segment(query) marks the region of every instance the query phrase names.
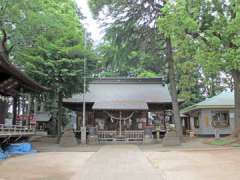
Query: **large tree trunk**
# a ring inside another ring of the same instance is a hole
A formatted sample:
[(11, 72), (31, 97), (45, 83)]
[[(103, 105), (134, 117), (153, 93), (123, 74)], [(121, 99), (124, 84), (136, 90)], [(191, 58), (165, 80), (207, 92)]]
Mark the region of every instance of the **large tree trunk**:
[(181, 138), (182, 138), (182, 127), (181, 123), (179, 107), (177, 95), (176, 83), (175, 70), (175, 66), (173, 56), (173, 51), (171, 42), (171, 38), (169, 37), (167, 38), (166, 39), (166, 58), (168, 65), (168, 69), (170, 86), (170, 90), (172, 101), (172, 106), (174, 119), (176, 127), (176, 132), (178, 137)]
[(58, 95), (58, 111), (57, 126), (57, 143), (60, 143), (60, 141), (62, 133), (62, 103), (63, 97), (62, 92), (59, 92)]
[(235, 119), (233, 135), (235, 137), (239, 137), (240, 129), (240, 71), (235, 71), (233, 72), (234, 86), (234, 94), (235, 110)]

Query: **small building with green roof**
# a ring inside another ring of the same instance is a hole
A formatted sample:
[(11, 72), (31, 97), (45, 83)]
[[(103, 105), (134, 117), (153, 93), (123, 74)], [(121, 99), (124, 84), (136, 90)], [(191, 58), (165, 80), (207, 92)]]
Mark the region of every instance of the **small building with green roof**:
[(220, 94), (193, 105), (182, 110), (181, 113), (188, 116), (190, 120), (190, 122), (191, 130), (197, 135), (214, 135), (217, 128), (218, 130), (219, 128), (219, 133), (223, 135), (231, 134), (233, 130), (234, 126), (234, 92), (227, 92), (225, 91), (221, 93)]

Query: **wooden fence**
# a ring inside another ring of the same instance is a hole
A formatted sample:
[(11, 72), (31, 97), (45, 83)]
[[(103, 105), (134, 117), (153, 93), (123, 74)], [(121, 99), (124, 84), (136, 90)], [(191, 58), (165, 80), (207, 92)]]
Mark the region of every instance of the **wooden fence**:
[(31, 135), (35, 134), (35, 129), (31, 127), (25, 126), (13, 125), (9, 126), (9, 125), (0, 124), (0, 137), (15, 136), (22, 136)]
[(143, 142), (144, 135), (144, 131), (142, 130), (134, 130), (122, 131), (120, 136), (118, 131), (114, 131), (100, 130), (101, 131), (97, 131), (98, 139), (100, 143), (103, 142), (133, 142), (131, 143), (138, 142)]

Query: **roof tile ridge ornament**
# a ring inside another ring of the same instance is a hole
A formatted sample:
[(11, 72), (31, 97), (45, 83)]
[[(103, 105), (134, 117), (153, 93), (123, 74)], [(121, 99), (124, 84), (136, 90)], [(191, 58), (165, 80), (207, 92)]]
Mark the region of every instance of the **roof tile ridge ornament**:
[(146, 78), (148, 77), (99, 77), (101, 78), (96, 78), (91, 81), (91, 84), (162, 84), (164, 87), (166, 84), (162, 77)]

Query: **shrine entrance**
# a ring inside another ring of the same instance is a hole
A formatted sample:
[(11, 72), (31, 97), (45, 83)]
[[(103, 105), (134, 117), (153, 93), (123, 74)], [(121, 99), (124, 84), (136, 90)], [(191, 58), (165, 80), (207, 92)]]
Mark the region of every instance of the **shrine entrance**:
[(119, 142), (117, 141), (124, 142), (142, 142), (144, 137), (144, 132), (143, 127), (145, 126), (146, 122), (146, 115), (145, 117), (143, 116), (148, 114), (135, 111), (103, 111), (104, 115), (105, 115), (105, 119), (100, 120), (96, 117), (98, 141), (99, 139), (100, 143), (102, 142)]

